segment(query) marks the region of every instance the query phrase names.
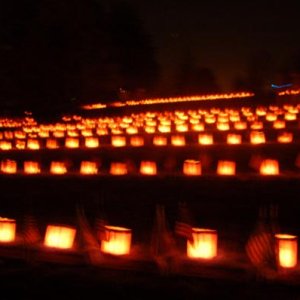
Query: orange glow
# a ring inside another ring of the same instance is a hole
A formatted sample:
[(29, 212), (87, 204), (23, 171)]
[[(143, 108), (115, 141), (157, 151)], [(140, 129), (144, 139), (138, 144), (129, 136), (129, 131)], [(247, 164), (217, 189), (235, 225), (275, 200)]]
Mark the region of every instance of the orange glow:
[(144, 145), (144, 138), (141, 136), (132, 136), (130, 140), (130, 144), (135, 147), (139, 147)]
[(247, 123), (245, 122), (239, 121), (234, 123), (234, 128), (237, 130), (246, 130), (247, 128)]
[(51, 139), (47, 139), (46, 142), (46, 148), (51, 149), (57, 149), (59, 147), (58, 142), (56, 139), (52, 138)]
[(165, 136), (154, 136), (153, 140), (153, 144), (156, 146), (163, 146), (167, 145), (167, 137)]
[(193, 124), (192, 126), (192, 130), (198, 132), (204, 131), (205, 128), (204, 123), (200, 123), (196, 124)]
[(180, 125), (176, 125), (176, 131), (179, 132), (187, 132), (189, 127), (188, 128), (188, 124), (178, 124)]
[(11, 174), (15, 174), (17, 171), (17, 162), (13, 160), (2, 160), (1, 163), (1, 171), (4, 173)]
[(130, 135), (133, 134), (137, 134), (138, 132), (138, 128), (134, 126), (128, 126), (130, 127), (126, 128), (126, 133)]
[(124, 136), (120, 136), (116, 135), (118, 136), (112, 136), (111, 139), (111, 143), (113, 147), (122, 147), (126, 146), (126, 137)]
[(0, 149), (3, 150), (11, 150), (12, 148), (12, 143), (8, 141), (0, 141)]
[(218, 161), (217, 172), (218, 175), (235, 175), (236, 171), (236, 163), (233, 161)]
[(190, 259), (191, 258), (214, 259), (217, 255), (217, 232), (218, 231), (209, 229), (193, 228), (193, 233), (192, 231), (193, 238), (193, 242), (189, 241), (188, 239), (187, 244), (187, 255)]
[(280, 143), (291, 143), (293, 140), (293, 133), (287, 132), (283, 132), (279, 134), (277, 138), (277, 141)]
[(112, 162), (110, 166), (110, 174), (113, 175), (126, 175), (128, 171), (127, 172), (127, 167), (126, 163), (114, 162)]
[(0, 242), (3, 243), (7, 243), (15, 241), (16, 231), (16, 221), (12, 219), (4, 218), (0, 217)]
[(38, 162), (32, 161), (25, 161), (24, 164), (24, 172), (27, 174), (36, 174), (40, 173), (40, 167)]
[(77, 138), (71, 137), (67, 137), (65, 140), (65, 147), (70, 148), (78, 148), (79, 146), (79, 139)]
[(279, 164), (277, 160), (268, 159), (261, 161), (260, 170), (260, 174), (263, 175), (279, 175)]
[(76, 233), (76, 229), (71, 227), (58, 226), (52, 225), (48, 225), (46, 231), (45, 235), (44, 244), (47, 247), (63, 249), (71, 249), (73, 246)]
[(26, 144), (25, 140), (17, 140), (16, 139), (15, 144), (16, 149), (21, 150), (25, 149), (26, 145)]
[(250, 140), (251, 144), (261, 144), (266, 142), (265, 137), (265, 136), (264, 132), (255, 131), (251, 131), (250, 134)]
[(275, 122), (274, 120), (273, 127), (273, 128), (277, 129), (281, 129), (285, 128), (286, 125), (284, 120), (276, 120)]
[(183, 173), (186, 175), (190, 176), (194, 176), (201, 175), (202, 172), (201, 163), (200, 161), (192, 160), (185, 160), (183, 166)]
[(96, 137), (86, 137), (85, 140), (85, 147), (90, 148), (95, 148), (99, 147), (99, 139)]
[(98, 173), (98, 170), (96, 162), (86, 161), (82, 161), (80, 167), (80, 173), (84, 175), (93, 175)]
[(213, 135), (209, 134), (199, 134), (198, 137), (198, 143), (202, 145), (209, 145), (213, 144)]
[(257, 130), (263, 129), (263, 127), (264, 127), (262, 122), (256, 121), (252, 123), (250, 127), (252, 128), (250, 129)]
[(172, 136), (171, 137), (171, 144), (174, 146), (185, 146), (186, 142), (185, 144), (185, 136), (181, 135), (174, 135)]
[(67, 169), (64, 162), (52, 161), (50, 167), (50, 172), (53, 174), (59, 174), (57, 175), (65, 174), (67, 171)]
[(65, 132), (61, 130), (57, 130), (53, 132), (53, 137), (58, 138), (63, 138), (65, 136)]
[(115, 255), (126, 255), (130, 254), (131, 240), (132, 233), (131, 230), (126, 228), (113, 226), (105, 226), (105, 238), (101, 240), (101, 251), (108, 254)]
[(277, 254), (277, 258), (279, 266), (283, 268), (292, 268), (296, 267), (297, 263), (297, 255), (298, 249), (297, 240), (297, 236), (285, 234), (276, 234), (275, 236), (276, 240)]
[(220, 131), (227, 131), (231, 128), (230, 127), (229, 123), (221, 122), (217, 122), (217, 129)]
[(140, 165), (140, 173), (144, 175), (156, 175), (157, 173), (157, 171), (156, 162), (150, 161), (142, 161)]
[(300, 89), (296, 90), (289, 90), (283, 91), (278, 93), (279, 96), (283, 96), (288, 95), (288, 96), (292, 95), (296, 95), (300, 94)]
[(266, 120), (270, 122), (273, 122), (277, 120), (277, 115), (275, 113), (269, 112), (266, 114)]
[(228, 134), (227, 137), (227, 144), (233, 144), (233, 145), (237, 144), (241, 144), (242, 140), (242, 136), (238, 134)]
[(285, 112), (284, 119), (288, 121), (292, 121), (297, 120), (297, 115), (295, 113), (287, 112), (286, 114)]
[(158, 131), (162, 133), (170, 133), (171, 131), (171, 127), (170, 125), (166, 125), (160, 124), (158, 127)]

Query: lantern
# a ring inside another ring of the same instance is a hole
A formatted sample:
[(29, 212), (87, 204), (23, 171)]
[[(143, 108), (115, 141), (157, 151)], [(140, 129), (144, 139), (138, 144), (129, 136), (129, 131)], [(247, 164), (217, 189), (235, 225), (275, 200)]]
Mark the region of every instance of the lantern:
[(39, 137), (44, 138), (48, 138), (49, 136), (49, 131), (45, 131), (43, 130), (39, 132)]
[(250, 129), (257, 130), (263, 129), (263, 123), (258, 121), (254, 121), (251, 125), (250, 127), (252, 128)]
[(59, 147), (58, 142), (56, 139), (52, 138), (48, 139), (46, 141), (46, 148), (51, 149), (57, 149)]
[(112, 164), (111, 162), (110, 169), (110, 174), (113, 175), (126, 175), (128, 171), (127, 172), (127, 167), (126, 163), (114, 162)]
[(128, 126), (130, 127), (126, 128), (126, 133), (130, 135), (135, 134), (139, 133), (138, 132), (138, 128), (134, 126)]
[(126, 255), (130, 253), (131, 242), (131, 238), (132, 234), (131, 229), (123, 228), (124, 227), (110, 226), (105, 226), (104, 238), (101, 241), (101, 251), (108, 254), (115, 255)]
[(144, 175), (156, 175), (157, 173), (157, 171), (156, 162), (150, 161), (142, 161), (140, 165), (140, 173)]
[(187, 132), (188, 130), (188, 124), (183, 123), (185, 124), (180, 124), (176, 125), (176, 131), (179, 132)]
[(60, 226), (52, 225), (48, 225), (46, 231), (44, 241), (44, 245), (47, 247), (63, 249), (71, 249), (73, 246), (74, 241), (76, 233), (76, 229), (71, 227)]
[(288, 121), (292, 121), (297, 120), (297, 115), (295, 113), (287, 112), (286, 112), (284, 116), (284, 119)]
[(144, 138), (140, 136), (132, 136), (130, 139), (130, 144), (135, 147), (139, 147), (144, 145)]
[(16, 139), (15, 144), (16, 149), (21, 150), (25, 149), (26, 145), (26, 142), (23, 140), (17, 140)]
[(0, 243), (6, 243), (15, 241), (16, 229), (16, 221), (12, 219), (4, 218), (0, 217)]
[(2, 160), (1, 163), (1, 170), (3, 173), (12, 174), (16, 173), (17, 171), (17, 162), (13, 160)]
[(285, 128), (285, 124), (286, 125), (284, 120), (277, 120), (273, 122), (273, 128), (277, 129), (281, 129)]
[(81, 131), (81, 135), (85, 137), (92, 137), (93, 135), (93, 133), (91, 129), (84, 129)]
[(250, 140), (251, 144), (261, 144), (266, 142), (265, 137), (265, 136), (264, 132), (255, 131), (251, 131), (250, 136)]
[(93, 137), (89, 136), (90, 137), (86, 137), (85, 140), (85, 147), (90, 148), (95, 148), (99, 147), (99, 139), (97, 137)]
[(242, 138), (242, 136), (238, 134), (228, 134), (227, 137), (227, 144), (231, 144), (233, 145), (237, 144), (241, 144)]
[(217, 129), (220, 131), (228, 131), (230, 128), (230, 126), (228, 122), (217, 122)]
[(268, 159), (261, 161), (260, 170), (260, 174), (263, 175), (279, 175), (279, 164), (277, 160)]
[(24, 172), (27, 174), (36, 174), (40, 173), (40, 167), (38, 162), (32, 161), (25, 161), (24, 164)]
[(198, 132), (204, 131), (205, 128), (204, 123), (200, 123), (196, 124), (193, 124), (192, 126), (192, 130)]
[(52, 161), (50, 167), (50, 172), (53, 174), (62, 175), (60, 174), (65, 174), (67, 171), (67, 169), (64, 162)]
[(185, 144), (185, 136), (181, 135), (175, 135), (171, 136), (171, 144), (174, 146), (184, 146)]
[(156, 146), (163, 146), (167, 145), (167, 137), (165, 136), (154, 136), (153, 140), (153, 144)]
[(187, 255), (189, 258), (193, 258), (212, 259), (217, 256), (217, 232), (216, 230), (208, 229), (196, 228), (192, 228), (192, 231), (193, 241), (188, 240), (187, 243)]
[(3, 150), (11, 150), (12, 148), (12, 143), (8, 141), (0, 141), (0, 149)]
[(80, 167), (80, 173), (84, 175), (93, 175), (98, 173), (98, 170), (96, 162), (86, 161), (82, 161)]
[(155, 133), (156, 131), (156, 127), (154, 126), (145, 126), (144, 129), (145, 132), (149, 134)]
[(79, 146), (79, 139), (75, 137), (67, 137), (65, 140), (65, 147), (70, 148), (78, 148)]
[(186, 175), (190, 176), (194, 176), (201, 175), (202, 171), (201, 167), (201, 163), (200, 161), (192, 160), (185, 160), (184, 162), (183, 169), (183, 173)]
[(287, 132), (283, 132), (279, 134), (277, 138), (277, 141), (280, 143), (291, 143), (293, 140), (293, 133)]
[(277, 115), (276, 114), (272, 112), (268, 112), (266, 115), (266, 120), (270, 122), (273, 122), (277, 120)]
[(213, 135), (209, 134), (199, 134), (198, 137), (198, 143), (204, 145), (209, 145), (213, 144)]
[(218, 161), (217, 172), (218, 175), (235, 175), (236, 171), (236, 163), (233, 161)]
[(65, 132), (61, 130), (57, 130), (53, 132), (53, 137), (58, 138), (63, 138), (65, 136)]
[(126, 138), (127, 137), (123, 136), (115, 135), (117, 136), (112, 136), (111, 139), (111, 143), (113, 147), (121, 147), (126, 146)]
[(162, 133), (170, 133), (171, 131), (171, 126), (169, 125), (160, 124), (159, 126), (158, 124), (158, 131)]
[(298, 250), (297, 241), (297, 236), (286, 234), (276, 234), (275, 236), (276, 242), (276, 246), (277, 260), (280, 267), (285, 268), (292, 268), (296, 267), (297, 263), (297, 254)]
[(247, 122), (237, 121), (239, 122), (235, 122), (234, 124), (234, 128), (237, 130), (243, 130), (247, 129)]

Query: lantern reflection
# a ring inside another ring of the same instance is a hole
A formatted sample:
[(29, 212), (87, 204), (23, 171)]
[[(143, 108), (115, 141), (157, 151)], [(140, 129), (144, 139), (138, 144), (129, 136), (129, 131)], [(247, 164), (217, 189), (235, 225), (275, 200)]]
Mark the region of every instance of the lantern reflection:
[(131, 241), (131, 236), (132, 234), (131, 229), (121, 227), (113, 226), (105, 226), (104, 238), (101, 241), (101, 251), (104, 253), (115, 255), (126, 255), (130, 253)]
[(276, 244), (277, 260), (280, 267), (285, 268), (292, 268), (296, 267), (297, 263), (297, 255), (298, 249), (297, 240), (297, 236), (286, 234), (276, 234), (275, 236), (276, 240)]
[(187, 255), (189, 258), (193, 258), (212, 259), (217, 256), (217, 231), (215, 230), (210, 229), (192, 228), (192, 233), (193, 241), (188, 240), (187, 243)]
[(74, 241), (76, 233), (76, 229), (75, 228), (62, 226), (48, 225), (46, 231), (45, 235), (44, 244), (45, 246), (53, 248), (66, 249), (71, 249), (73, 246)]
[(4, 218), (0, 217), (0, 242), (2, 243), (6, 243), (15, 241), (16, 229), (16, 221), (12, 219)]

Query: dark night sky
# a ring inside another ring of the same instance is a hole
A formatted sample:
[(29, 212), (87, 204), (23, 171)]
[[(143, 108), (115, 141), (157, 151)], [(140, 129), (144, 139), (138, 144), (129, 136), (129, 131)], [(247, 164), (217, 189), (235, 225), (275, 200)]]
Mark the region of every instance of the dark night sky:
[(242, 74), (250, 57), (258, 51), (266, 51), (270, 53), (276, 67), (286, 63), (292, 55), (300, 49), (300, 39), (299, 8), (296, 2), (276, 0), (272, 1), (239, 1), (215, 1), (171, 0), (150, 1), (132, 0), (126, 0), (136, 8), (148, 31), (151, 34), (158, 53), (159, 60), (165, 71), (165, 83), (168, 83), (168, 77), (182, 58), (183, 53), (188, 50), (192, 53), (196, 64), (214, 69), (218, 79), (225, 89), (230, 89), (230, 83), (236, 75)]

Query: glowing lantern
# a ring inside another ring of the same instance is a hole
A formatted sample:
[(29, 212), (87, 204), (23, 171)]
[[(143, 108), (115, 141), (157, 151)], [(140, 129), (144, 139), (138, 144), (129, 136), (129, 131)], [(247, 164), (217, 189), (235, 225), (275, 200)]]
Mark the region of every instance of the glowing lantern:
[(49, 131), (40, 131), (39, 133), (39, 137), (44, 138), (48, 138), (49, 136)]
[(139, 147), (144, 145), (144, 138), (140, 136), (132, 136), (130, 140), (130, 144), (135, 147)]
[(209, 134), (199, 134), (198, 137), (198, 143), (202, 145), (209, 145), (213, 144), (213, 135)]
[(200, 123), (196, 124), (193, 124), (192, 126), (192, 130), (198, 132), (204, 131), (205, 128), (204, 123)]
[(86, 137), (85, 140), (85, 147), (90, 148), (95, 148), (99, 147), (99, 139), (96, 137)]
[(237, 121), (239, 122), (235, 122), (234, 124), (234, 128), (237, 130), (243, 130), (247, 129), (247, 122)]
[(101, 240), (101, 251), (104, 253), (114, 255), (128, 255), (130, 252), (131, 242), (131, 238), (132, 234), (131, 229), (123, 228), (124, 227), (109, 226), (105, 226), (105, 238)]
[(276, 240), (276, 244), (277, 260), (280, 267), (285, 268), (292, 268), (296, 267), (297, 263), (297, 255), (298, 249), (297, 240), (297, 236), (286, 234), (276, 234), (275, 236)]
[(173, 135), (175, 136), (171, 136), (171, 144), (174, 146), (184, 146), (185, 144), (185, 136), (181, 135)]
[(287, 132), (283, 132), (279, 134), (277, 138), (277, 141), (280, 143), (291, 143), (293, 140), (293, 133)]
[(100, 136), (107, 135), (108, 135), (108, 130), (105, 128), (99, 128), (96, 130), (96, 134)]
[(57, 149), (59, 147), (58, 142), (56, 139), (47, 139), (46, 142), (46, 148), (51, 149)]
[(71, 137), (67, 137), (65, 140), (65, 147), (70, 148), (78, 148), (79, 146), (79, 139), (77, 138)]
[(287, 112), (286, 114), (285, 112), (284, 119), (288, 121), (293, 121), (297, 119), (297, 115), (295, 113)]
[(76, 233), (76, 229), (75, 228), (62, 226), (48, 225), (46, 231), (45, 235), (44, 244), (45, 246), (53, 248), (66, 249), (71, 249), (73, 246)]
[(59, 174), (57, 175), (65, 174), (67, 171), (67, 169), (64, 162), (52, 161), (50, 167), (50, 172), (53, 174)]
[(266, 120), (270, 122), (273, 122), (277, 120), (277, 115), (275, 113), (269, 112), (266, 114)]
[(24, 172), (27, 174), (36, 174), (40, 173), (40, 167), (38, 162), (32, 161), (25, 161), (24, 164)]
[(227, 137), (227, 144), (241, 144), (242, 138), (242, 136), (238, 134), (228, 134)]
[(126, 133), (131, 135), (132, 134), (137, 134), (138, 132), (138, 128), (134, 126), (128, 126), (130, 127), (126, 128)]
[(266, 142), (265, 137), (265, 136), (264, 132), (255, 131), (251, 131), (250, 136), (250, 140), (251, 144), (261, 144)]
[(82, 161), (80, 167), (80, 173), (86, 175), (92, 175), (97, 174), (98, 170), (96, 162), (86, 161)]
[(205, 123), (210, 124), (212, 124), (216, 122), (216, 118), (215, 115), (207, 115), (209, 114), (205, 115)]
[(79, 135), (79, 134), (75, 129), (74, 131), (72, 127), (69, 129), (72, 129), (67, 131), (67, 136), (70, 137), (78, 137)]
[(127, 172), (127, 167), (126, 163), (114, 162), (112, 164), (111, 162), (110, 169), (110, 174), (113, 175), (126, 175), (128, 171)]
[(85, 137), (89, 137), (93, 136), (93, 133), (91, 129), (85, 129), (81, 131), (81, 135)]
[(187, 132), (188, 130), (188, 124), (179, 124), (177, 125), (176, 126), (176, 131), (179, 132)]
[(53, 137), (58, 138), (63, 138), (65, 136), (65, 132), (61, 130), (58, 130), (53, 132)]
[(273, 127), (273, 128), (277, 129), (281, 129), (285, 128), (285, 124), (286, 125), (284, 120), (276, 120), (275, 122), (274, 120)]
[(154, 136), (153, 140), (153, 144), (156, 146), (163, 146), (167, 145), (167, 137), (165, 136)]
[(11, 150), (12, 148), (12, 143), (8, 141), (0, 141), (0, 149), (3, 150)]
[(171, 127), (170, 125), (166, 125), (160, 124), (158, 127), (158, 131), (162, 133), (170, 133), (171, 131)]
[(16, 230), (16, 221), (12, 219), (4, 218), (0, 217), (0, 243), (5, 243), (12, 242), (15, 240)]
[(256, 121), (252, 123), (250, 127), (252, 128), (250, 129), (257, 130), (263, 129), (263, 123), (261, 122)]
[(194, 176), (201, 175), (202, 169), (201, 170), (201, 165), (200, 161), (192, 160), (185, 160), (184, 162), (183, 169), (183, 173), (186, 175), (190, 176)]
[(187, 243), (187, 255), (189, 258), (193, 258), (212, 259), (217, 256), (217, 231), (215, 230), (209, 229), (193, 228), (192, 231), (193, 241), (188, 240)]
[(15, 144), (16, 149), (21, 150), (25, 149), (26, 145), (26, 142), (23, 140), (17, 140), (16, 139)]
[(279, 175), (279, 164), (277, 160), (268, 159), (261, 161), (260, 170), (260, 174), (263, 175)]
[(145, 132), (149, 134), (154, 133), (156, 132), (156, 128), (153, 126), (145, 126), (144, 129)]
[(226, 131), (230, 129), (230, 127), (229, 123), (223, 122), (217, 122), (217, 129), (221, 131)]
[(218, 161), (217, 172), (218, 175), (235, 175), (236, 171), (236, 163), (233, 161)]
[(121, 147), (126, 146), (126, 137), (124, 136), (112, 136), (111, 139), (111, 143), (113, 147)]
[(156, 175), (157, 173), (157, 171), (156, 162), (150, 161), (142, 161), (140, 165), (140, 173), (144, 175)]
[(5, 161), (1, 161), (1, 170), (3, 173), (12, 174), (16, 173), (17, 171), (17, 162), (12, 160), (3, 160)]

